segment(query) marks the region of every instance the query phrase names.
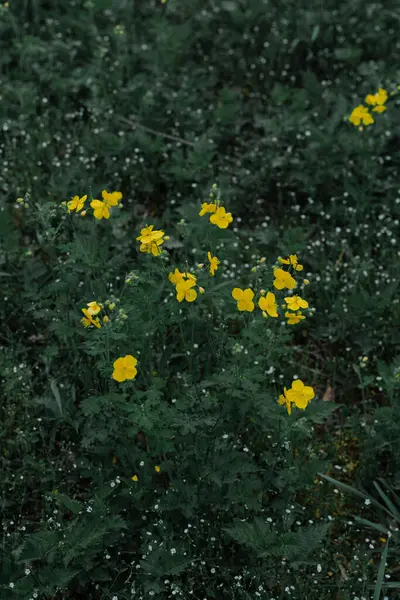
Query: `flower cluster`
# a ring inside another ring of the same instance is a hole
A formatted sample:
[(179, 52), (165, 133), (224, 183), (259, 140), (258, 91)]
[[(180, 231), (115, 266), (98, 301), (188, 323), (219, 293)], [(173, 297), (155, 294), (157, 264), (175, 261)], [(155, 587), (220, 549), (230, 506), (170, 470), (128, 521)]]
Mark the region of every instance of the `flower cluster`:
[(84, 327), (89, 327), (93, 325), (98, 328), (102, 327), (101, 326), (100, 322), (98, 317), (94, 317), (102, 310), (103, 306), (102, 304), (99, 304), (95, 301), (87, 303), (87, 308), (81, 309), (85, 316), (81, 319), (81, 323), (82, 323)]
[(286, 406), (289, 416), (291, 413), (293, 405), (300, 409), (304, 410), (315, 395), (314, 389), (310, 386), (305, 386), (301, 380), (294, 380), (292, 383), (292, 387), (288, 390), (284, 387), (284, 394), (279, 396), (278, 404)]
[[(367, 126), (374, 123), (374, 119), (368, 107), (361, 104), (354, 108), (348, 120), (362, 131), (364, 126)], [(386, 109), (385, 104), (388, 98), (387, 90), (380, 88), (377, 93), (367, 95), (365, 99), (365, 103), (373, 107), (371, 112), (383, 113)]]
[[(197, 283), (197, 278), (192, 274), (188, 272), (181, 272), (176, 268), (174, 272), (170, 272), (168, 277), (171, 283), (175, 285), (177, 295), (176, 296), (178, 302), (182, 302), (184, 299), (188, 302), (192, 302), (196, 300), (197, 296), (197, 292), (194, 288), (196, 287)], [(200, 293), (204, 293), (204, 289), (202, 287), (198, 287)]]
[[(118, 206), (118, 202), (122, 199), (122, 193), (114, 191), (110, 193), (103, 189), (102, 194), (102, 200), (94, 199), (90, 202), (90, 205), (93, 209), (93, 215), (96, 219), (100, 220), (104, 218), (109, 220), (110, 216), (110, 207)], [(86, 216), (86, 210), (82, 210), (84, 207), (87, 199), (87, 195), (80, 197), (76, 195), (69, 201), (61, 204), (66, 204), (68, 212), (70, 213), (74, 211), (82, 216)]]
[[(96, 315), (103, 309), (103, 304), (99, 303), (96, 301), (92, 301), (86, 304), (88, 308), (81, 309), (85, 316), (80, 320), (84, 327), (89, 327), (92, 325), (98, 328), (101, 328), (101, 324), (99, 319)], [(103, 322), (104, 324), (108, 323), (110, 319), (107, 315), (103, 315)]]
[[(309, 308), (308, 302), (298, 295), (284, 297), (285, 303), (282, 307), (288, 310), (284, 313), (288, 325), (294, 325), (305, 319), (305, 317), (300, 310)], [(278, 306), (275, 294), (271, 291), (260, 290), (260, 296), (258, 300), (258, 307), (261, 309), (263, 317), (267, 318), (269, 317), (278, 318)], [(255, 308), (254, 298), (255, 294), (251, 288), (244, 289), (238, 288), (234, 288), (232, 292), (232, 296), (237, 302), (237, 307), (240, 312), (252, 312)], [(274, 278), (273, 285), (276, 290), (280, 291), (285, 289), (292, 290), (297, 286), (297, 282), (291, 273), (279, 267), (273, 270)], [(278, 257), (278, 262), (289, 267), (295, 273), (303, 270), (303, 265), (299, 264), (297, 255), (291, 255), (287, 258)], [(304, 280), (302, 283), (307, 284), (309, 280)], [(262, 260), (261, 265), (266, 261)]]
[(169, 239), (162, 230), (155, 230), (153, 224), (142, 229), (141, 230), (141, 235), (136, 238), (137, 240), (141, 242), (140, 247), (140, 252), (150, 253), (156, 256), (160, 255), (162, 251), (160, 247), (163, 243)]
[[(279, 318), (278, 303), (275, 291), (293, 290), (298, 286), (294, 275), (303, 270), (303, 266), (299, 263), (297, 255), (291, 254), (287, 258), (279, 257), (273, 271), (273, 291), (259, 290), (257, 304), (264, 318)], [(168, 279), (175, 286), (177, 302), (193, 303), (198, 296), (198, 291), (202, 294), (205, 290), (198, 285), (196, 276), (188, 270), (182, 272), (176, 268), (168, 274)], [(304, 410), (315, 394), (312, 387), (305, 386), (301, 380), (295, 380), (289, 390), (284, 387), (284, 394), (279, 397), (279, 404), (285, 405), (290, 415), (293, 405)], [(140, 243), (140, 251), (158, 257), (162, 252), (161, 245), (168, 239), (163, 230), (154, 229), (154, 225), (149, 225), (141, 229), (140, 235), (136, 238)], [(214, 192), (211, 192), (211, 202), (201, 204), (200, 217), (210, 213), (210, 222), (225, 230), (233, 220), (232, 215), (219, 205), (219, 200), (214, 201)], [(130, 354), (114, 360), (112, 378), (119, 383), (134, 379), (137, 374), (137, 359)], [(308, 302), (299, 295), (294, 294), (285, 296), (282, 308), (286, 309), (285, 316), (289, 325), (298, 323), (306, 318), (301, 311), (308, 308)], [(237, 303), (238, 310), (242, 312), (253, 312), (256, 306), (255, 293), (250, 287), (243, 289), (236, 287), (232, 290), (232, 296)], [(116, 192), (109, 194), (103, 189), (103, 201), (93, 200), (91, 205), (94, 209), (96, 218), (109, 218), (108, 207), (117, 205), (122, 195)], [(94, 326), (100, 329), (101, 325), (98, 315), (103, 308), (101, 303), (92, 300), (82, 311), (85, 316), (81, 320), (84, 327)], [(207, 253), (209, 275), (214, 276), (220, 264), (220, 260), (209, 251)], [(87, 196), (80, 198), (76, 196), (68, 204), (68, 210), (79, 212), (84, 206)], [(105, 304), (110, 312), (117, 306), (114, 301), (108, 299)], [(127, 284), (138, 277), (135, 273), (129, 273), (126, 279)], [(259, 260), (260, 268), (265, 268), (265, 258)], [(109, 320), (106, 315), (102, 320), (105, 324)], [(135, 474), (131, 480), (139, 481)], [(205, 264), (199, 264), (198, 268), (203, 268)], [(155, 469), (158, 473), (160, 468), (156, 465)], [(305, 286), (309, 280), (303, 280)]]
[(209, 219), (211, 223), (217, 226), (222, 229), (226, 229), (233, 220), (232, 214), (227, 212), (223, 206), (220, 206), (220, 198), (215, 198), (216, 184), (213, 185), (213, 190), (210, 194), (211, 202), (206, 202), (202, 203), (201, 208), (199, 215), (203, 216), (207, 214), (211, 214)]

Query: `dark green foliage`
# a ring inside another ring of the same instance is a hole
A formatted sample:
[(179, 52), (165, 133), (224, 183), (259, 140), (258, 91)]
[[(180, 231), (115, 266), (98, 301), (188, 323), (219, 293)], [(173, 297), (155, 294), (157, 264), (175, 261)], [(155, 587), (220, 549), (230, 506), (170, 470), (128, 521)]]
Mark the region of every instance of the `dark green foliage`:
[[(393, 503), (399, 492), (399, 218), (399, 99), (393, 94), (374, 124), (360, 131), (346, 120), (353, 108), (381, 86), (397, 92), (400, 45), (396, 2), (235, 0), (127, 0), (43, 1), (9, 0), (8, 8), (0, 6), (0, 454), (2, 538), (0, 542), (0, 599), (90, 600), (172, 598), (352, 600), (397, 592), (397, 543), (379, 541), (394, 519), (377, 522), (371, 507), (318, 478), (320, 471), (383, 502), (374, 482), (384, 475), (386, 486), (379, 488)], [(240, 315), (231, 296), (233, 286), (271, 289), (276, 257), (298, 253), (311, 285), (300, 289), (316, 312), (298, 326), (286, 327), (257, 313)], [(67, 213), (61, 204), (77, 194), (99, 199), (102, 190), (122, 190), (123, 204), (106, 222)], [(215, 180), (222, 191), (222, 200), (235, 219), (229, 230), (218, 230), (197, 215)], [(207, 292), (192, 304), (179, 304), (166, 274), (175, 268), (194, 271)], [(316, 397), (304, 412), (288, 413), (275, 401), (296, 376), (316, 389)], [(147, 223), (166, 231), (169, 260), (140, 254), (136, 238)], [(81, 308), (94, 299), (104, 304), (111, 327), (83, 329)], [(111, 378), (114, 360), (128, 353), (139, 358), (137, 379), (119, 384)], [(214, 279), (195, 265), (207, 262), (208, 249), (217, 254), (222, 263)], [(365, 542), (366, 522), (378, 526)]]

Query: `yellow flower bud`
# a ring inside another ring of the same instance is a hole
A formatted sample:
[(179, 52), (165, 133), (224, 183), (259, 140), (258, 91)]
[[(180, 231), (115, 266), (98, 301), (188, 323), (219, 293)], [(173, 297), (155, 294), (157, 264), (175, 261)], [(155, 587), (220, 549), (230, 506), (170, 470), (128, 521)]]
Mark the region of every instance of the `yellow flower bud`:
[(200, 263), (196, 266), (200, 269), (202, 269), (204, 267), (204, 263)]
[(79, 213), (81, 217), (84, 217), (87, 213), (87, 211), (85, 210)]
[(137, 475), (134, 475), (134, 477), (133, 475), (131, 479), (133, 479), (131, 480), (137, 482), (138, 480), (138, 479)]
[(251, 270), (251, 272), (255, 273), (257, 271), (257, 267), (253, 267)]
[(266, 259), (267, 258), (263, 257), (258, 261), (262, 264), (265, 263)]
[(304, 285), (308, 285), (310, 283), (308, 279), (304, 279), (303, 282)]
[(111, 311), (115, 309), (116, 308), (116, 304), (114, 302), (110, 302), (112, 303), (109, 303), (109, 308)]
[(204, 294), (205, 290), (203, 287), (199, 287), (199, 290), (200, 294)]
[(22, 204), (24, 202), (24, 198), (18, 197), (20, 198), (17, 198), (16, 202), (19, 204)]
[(155, 471), (158, 473), (162, 470), (160, 468), (157, 464), (155, 467)]
[(264, 311), (262, 311), (262, 315), (264, 318), (268, 318), (268, 314)]
[(265, 295), (266, 291), (267, 290), (261, 289), (260, 292), (261, 295)]
[(103, 321), (104, 323), (108, 323), (110, 319), (109, 318), (107, 315), (103, 317)]

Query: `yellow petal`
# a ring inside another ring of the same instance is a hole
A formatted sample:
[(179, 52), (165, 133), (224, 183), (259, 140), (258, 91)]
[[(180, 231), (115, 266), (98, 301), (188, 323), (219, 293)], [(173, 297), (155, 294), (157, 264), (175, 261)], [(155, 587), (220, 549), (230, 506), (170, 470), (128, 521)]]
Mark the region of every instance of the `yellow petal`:
[(124, 359), (125, 368), (126, 367), (135, 367), (137, 364), (137, 359), (131, 355), (126, 355)]
[(125, 379), (125, 374), (124, 369), (115, 369), (112, 375), (112, 378), (117, 381), (119, 382), (123, 382)]
[(237, 301), (241, 300), (243, 297), (243, 290), (239, 288), (234, 288), (232, 291), (232, 297)]
[(136, 377), (137, 373), (137, 369), (134, 367), (126, 367), (125, 370), (125, 378), (128, 379), (133, 379)]
[(186, 293), (186, 294), (185, 298), (187, 302), (193, 302), (197, 297), (197, 292), (193, 289), (189, 289)]

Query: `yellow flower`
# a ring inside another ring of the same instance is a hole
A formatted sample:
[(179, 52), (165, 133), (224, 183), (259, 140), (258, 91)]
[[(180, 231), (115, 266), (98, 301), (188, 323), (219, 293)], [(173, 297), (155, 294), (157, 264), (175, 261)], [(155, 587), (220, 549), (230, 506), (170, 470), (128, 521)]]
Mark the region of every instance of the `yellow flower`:
[(210, 262), (209, 271), (211, 276), (214, 276), (215, 272), (218, 268), (218, 266), (220, 263), (219, 259), (215, 256), (214, 257), (212, 256), (210, 250), (207, 255), (208, 256), (209, 264)]
[(180, 272), (176, 267), (174, 272), (170, 272), (168, 276), (170, 282), (174, 284), (175, 285), (177, 285), (179, 282), (184, 280), (184, 276), (185, 274)]
[(371, 114), (369, 113), (368, 108), (362, 105), (360, 105), (354, 108), (349, 118), (349, 121), (356, 126), (358, 126), (362, 123), (363, 125), (367, 126), (375, 122)]
[(136, 238), (137, 240), (141, 242), (140, 249), (141, 252), (151, 253), (155, 256), (159, 255), (161, 252), (160, 246), (166, 241), (163, 238), (165, 234), (163, 230), (153, 230), (153, 225), (150, 226), (146, 227), (141, 230), (141, 235)]
[(157, 464), (155, 467), (155, 470), (158, 474), (161, 470), (161, 469)]
[(94, 199), (90, 204), (90, 205), (94, 210), (94, 217), (99, 220), (104, 219), (102, 218), (109, 219), (110, 215), (110, 211), (105, 203), (97, 199)]
[(311, 400), (314, 398), (315, 394), (314, 389), (310, 386), (305, 386), (301, 380), (293, 380), (291, 389), (286, 391), (286, 395), (287, 399), (301, 409), (305, 409)]
[(227, 213), (224, 207), (221, 207), (217, 209), (215, 213), (210, 216), (210, 221), (211, 223), (216, 225), (220, 228), (226, 229), (233, 220), (231, 213)]
[(278, 261), (282, 264), (291, 265), (296, 271), (300, 271), (304, 270), (302, 265), (298, 263), (298, 259), (297, 255), (290, 255), (289, 258), (283, 259), (285, 258), (279, 257), (278, 256)]
[(96, 301), (92, 301), (92, 302), (87, 303), (88, 309), (87, 309), (90, 315), (95, 315), (99, 313), (102, 307), (101, 303), (100, 306)]
[(113, 192), (109, 193), (105, 190), (103, 190), (102, 193), (103, 200), (107, 208), (111, 206), (117, 206), (119, 201), (122, 199), (122, 193), (120, 192)]
[(119, 382), (122, 382), (128, 379), (130, 380), (135, 378), (137, 374), (136, 366), (138, 362), (136, 358), (131, 355), (126, 355), (125, 357), (121, 357), (116, 360), (113, 364), (114, 370), (112, 376), (113, 379)]
[(87, 198), (87, 195), (82, 196), (84, 197), (79, 198), (79, 196), (74, 196), (67, 204), (68, 212), (70, 212), (74, 210), (78, 213), (83, 207)]
[(296, 380), (292, 382), (292, 389), (287, 390), (285, 386), (284, 390), (284, 394), (279, 396), (278, 404), (286, 406), (289, 416), (291, 413), (293, 404), (300, 409), (304, 410), (315, 395), (313, 388), (309, 386), (305, 386), (301, 380)]
[(237, 307), (239, 311), (243, 311), (252, 312), (255, 307), (253, 300), (254, 296), (254, 292), (249, 288), (243, 290), (239, 288), (234, 288), (232, 292), (232, 296), (237, 302)]
[[(193, 275), (189, 278), (181, 281), (177, 283), (176, 287), (177, 295), (176, 297), (179, 303), (185, 300), (188, 302), (193, 302), (197, 297), (197, 292), (193, 288), (196, 284), (196, 280)], [(191, 274), (187, 274), (188, 277)]]
[(83, 308), (82, 311), (83, 312), (85, 316), (81, 319), (81, 323), (85, 326), (83, 327), (90, 327), (88, 326), (93, 325), (98, 328), (102, 326), (97, 318), (94, 319), (87, 309)]
[(199, 213), (200, 216), (203, 216), (208, 213), (215, 213), (217, 209), (217, 205), (215, 203), (211, 203), (203, 202), (201, 206), (201, 210)]
[(273, 283), (274, 287), (279, 290), (286, 288), (290, 289), (294, 289), (297, 285), (295, 279), (287, 272), (277, 267), (274, 271), (274, 275), (275, 279)]
[(138, 477), (139, 476), (135, 475), (133, 476), (132, 476), (131, 480), (136, 482), (138, 481)]
[(288, 308), (290, 310), (296, 311), (296, 310), (308, 308), (308, 302), (301, 298), (300, 296), (295, 295), (291, 297), (286, 297), (284, 298)]
[(272, 292), (268, 292), (265, 298), (263, 295), (258, 301), (258, 305), (262, 311), (266, 313), (272, 317), (278, 317), (277, 308), (277, 304), (275, 300), (275, 296)]
[(277, 402), (281, 405), (285, 405), (289, 415), (290, 415), (292, 411), (292, 407), (291, 403), (286, 396), (287, 390), (285, 386), (284, 390), (284, 394), (279, 396), (279, 398)]
[[(368, 105), (376, 106), (376, 105), (380, 106), (384, 105), (388, 98), (388, 96), (387, 91), (381, 88), (380, 87), (378, 91), (375, 95), (370, 94), (366, 96), (365, 101)], [(376, 111), (379, 112), (383, 112), (381, 111)]]
[(290, 325), (293, 325), (299, 323), (300, 321), (305, 319), (306, 318), (300, 311), (296, 313), (285, 312), (285, 317), (289, 320), (286, 322)]

